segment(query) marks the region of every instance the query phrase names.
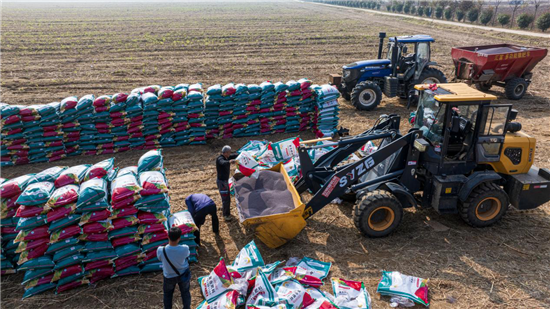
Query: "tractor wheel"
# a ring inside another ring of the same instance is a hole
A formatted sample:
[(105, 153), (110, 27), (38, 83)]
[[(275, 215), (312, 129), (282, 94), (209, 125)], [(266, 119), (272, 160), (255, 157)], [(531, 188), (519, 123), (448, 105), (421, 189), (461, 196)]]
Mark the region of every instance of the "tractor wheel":
[(484, 227), (489, 226), (500, 220), (506, 212), (508, 208), (509, 202), (508, 196), (504, 190), (499, 186), (493, 183), (483, 183), (473, 190), (465, 203), (459, 203), (459, 211), (462, 218), (465, 222), (474, 227)]
[(417, 79), (413, 82), (412, 87), (417, 84), (434, 84), (447, 83), (447, 80), (444, 74), (440, 70), (433, 68), (427, 67), (429, 68), (425, 68), (421, 74), (418, 79)]
[(351, 93), (351, 102), (357, 109), (361, 110), (370, 111), (376, 108), (379, 104), (381, 100), (382, 96), (382, 92), (380, 88), (377, 84), (370, 81), (363, 81), (365, 82), (358, 83), (353, 89)]
[(383, 190), (375, 190), (364, 195), (358, 203), (356, 204), (354, 212), (354, 220), (356, 227), (360, 230), (363, 235), (370, 237), (383, 237), (388, 235), (396, 229), (402, 220), (403, 214), (402, 206), (398, 199), (392, 194), (390, 192)]
[(479, 90), (482, 91), (488, 91), (492, 88), (492, 84), (491, 83), (487, 83), (479, 82), (480, 83), (475, 83), (475, 87)]
[(524, 79), (520, 78), (514, 78), (505, 83), (505, 94), (508, 99), (513, 100), (518, 100), (522, 98), (527, 90), (528, 84)]
[(343, 98), (348, 101), (349, 101), (351, 100), (351, 96), (349, 92), (345, 91), (341, 92), (342, 99)]

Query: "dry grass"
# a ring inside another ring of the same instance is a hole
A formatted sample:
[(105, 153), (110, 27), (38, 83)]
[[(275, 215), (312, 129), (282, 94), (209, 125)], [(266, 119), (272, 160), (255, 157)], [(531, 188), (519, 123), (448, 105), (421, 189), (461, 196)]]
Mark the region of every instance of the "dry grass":
[[(452, 71), (450, 46), (508, 42), (549, 47), (549, 42), (495, 33), (452, 28), (422, 24), (342, 9), (336, 9), (293, 2), (259, 3), (85, 4), (64, 4), (36, 5), (31, 8), (13, 4), (5, 4), (2, 11), (2, 102), (25, 104), (45, 103), (72, 95), (115, 93), (154, 83), (167, 84), (201, 81), (208, 85), (230, 81), (259, 83), (265, 79), (284, 80), (308, 77), (319, 83), (326, 82), (328, 73), (339, 72), (341, 65), (357, 60), (375, 57), (378, 31), (387, 31), (388, 35), (430, 33), (436, 38), (433, 57), (449, 77)], [(382, 299), (374, 292), (382, 270), (398, 270), (408, 274), (429, 278), (432, 308), (529, 308), (550, 307), (550, 287), (546, 278), (550, 270), (550, 208), (549, 204), (527, 213), (511, 210), (501, 222), (490, 228), (476, 229), (467, 226), (456, 216), (441, 216), (431, 209), (406, 211), (403, 222), (395, 234), (383, 239), (368, 239), (361, 237), (352, 223), (352, 205), (330, 205), (310, 219), (305, 230), (288, 244), (276, 250), (259, 245), (265, 260), (270, 262), (304, 255), (334, 263), (331, 275), (366, 282), (376, 307), (387, 307), (387, 299)], [(162, 301), (162, 274), (151, 274), (103, 281), (94, 288), (81, 288), (59, 295), (48, 293), (22, 301), (21, 275), (2, 276), (1, 299), (4, 308), (72, 307), (87, 308), (159, 307)], [(225, 142), (238, 149), (247, 139), (235, 139), (227, 141), (213, 141), (205, 146), (189, 146), (163, 150), (172, 192), (172, 205), (175, 210), (182, 209), (186, 195), (197, 192), (207, 193), (220, 205), (215, 183), (214, 159)], [(538, 66), (528, 96), (519, 103), (501, 99), (501, 103), (515, 103), (525, 130), (537, 138), (537, 166), (550, 167), (550, 82), (550, 57)], [(209, 272), (221, 255), (233, 261), (240, 248), (253, 239), (237, 222), (221, 223), (221, 238), (214, 238), (206, 224), (200, 262), (192, 267), (194, 279)], [(376, 112), (358, 112), (342, 100), (342, 125), (357, 133), (370, 126), (381, 113), (399, 113), (405, 121), (409, 113), (398, 100), (385, 100)], [(2, 178), (43, 170), (53, 164), (35, 164), (2, 169)], [(115, 155), (117, 163), (121, 167), (135, 164), (143, 151), (131, 151)], [(110, 156), (71, 158), (57, 163), (65, 165), (97, 162)], [(444, 232), (437, 232), (427, 224), (431, 219), (451, 228)], [(202, 300), (198, 286), (192, 281), (193, 307)], [(275, 135), (266, 138), (277, 141), (289, 135)], [(304, 133), (303, 138), (312, 138), (312, 134)], [(502, 91), (498, 88), (495, 93), (501, 97)]]

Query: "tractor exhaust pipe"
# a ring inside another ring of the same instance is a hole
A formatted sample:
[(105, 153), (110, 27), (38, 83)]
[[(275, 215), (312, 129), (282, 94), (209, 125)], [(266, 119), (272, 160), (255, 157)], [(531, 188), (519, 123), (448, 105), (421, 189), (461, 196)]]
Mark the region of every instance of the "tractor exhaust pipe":
[(391, 59), (392, 71), (392, 76), (395, 77), (396, 77), (397, 73), (397, 68), (398, 54), (399, 50), (397, 37), (394, 37), (394, 43), (392, 47), (392, 55)]
[(384, 32), (380, 32), (379, 35), (379, 39), (380, 39), (379, 43), (378, 58), (378, 59), (382, 59), (382, 53), (383, 49), (384, 39), (386, 37), (386, 33)]

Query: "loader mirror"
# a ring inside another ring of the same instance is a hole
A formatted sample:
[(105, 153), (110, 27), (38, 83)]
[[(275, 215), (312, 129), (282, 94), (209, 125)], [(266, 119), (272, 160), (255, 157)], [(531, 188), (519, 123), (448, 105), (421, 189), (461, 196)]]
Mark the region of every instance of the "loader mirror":
[(451, 132), (454, 133), (459, 133), (460, 131), (460, 117), (458, 116), (452, 116), (451, 125)]

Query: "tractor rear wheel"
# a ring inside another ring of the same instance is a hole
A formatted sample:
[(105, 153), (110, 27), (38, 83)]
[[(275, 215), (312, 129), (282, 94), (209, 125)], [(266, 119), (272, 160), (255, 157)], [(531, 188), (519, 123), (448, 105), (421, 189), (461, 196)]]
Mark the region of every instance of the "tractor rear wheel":
[(513, 100), (518, 100), (522, 98), (527, 90), (528, 84), (524, 79), (520, 78), (514, 78), (506, 82), (505, 87), (505, 94), (508, 99)]
[(417, 84), (434, 84), (447, 83), (447, 80), (444, 74), (444, 73), (439, 70), (434, 68), (429, 67), (424, 69), (418, 79), (417, 79), (413, 82), (412, 87)]
[(381, 100), (382, 96), (382, 92), (380, 88), (376, 83), (369, 81), (363, 81), (365, 82), (358, 83), (353, 89), (351, 93), (351, 102), (357, 109), (361, 110), (370, 111), (376, 108), (379, 104)]
[(477, 82), (479, 83), (475, 83), (475, 86), (478, 90), (483, 91), (489, 91), (492, 87), (492, 83), (488, 82), (490, 83)]
[(396, 229), (402, 220), (403, 214), (402, 206), (398, 199), (392, 194), (390, 192), (383, 190), (375, 190), (364, 195), (356, 205), (354, 211), (354, 223), (363, 235), (370, 237), (383, 237), (388, 235)]
[(489, 182), (481, 184), (472, 191), (465, 203), (459, 203), (459, 211), (462, 218), (465, 222), (474, 227), (484, 227), (489, 226), (499, 221), (506, 212), (508, 208), (509, 202), (508, 196), (504, 190), (498, 185)]

